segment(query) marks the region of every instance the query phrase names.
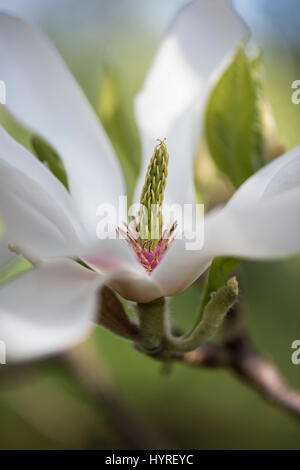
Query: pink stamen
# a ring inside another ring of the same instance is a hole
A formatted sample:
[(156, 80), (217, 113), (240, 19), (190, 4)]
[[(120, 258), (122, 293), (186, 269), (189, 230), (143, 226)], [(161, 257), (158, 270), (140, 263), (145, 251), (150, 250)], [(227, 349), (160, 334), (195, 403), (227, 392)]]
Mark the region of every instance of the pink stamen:
[(161, 260), (167, 248), (167, 245), (164, 240), (161, 240), (156, 248), (152, 252), (145, 250), (147, 249), (141, 248), (138, 244), (135, 250), (139, 260), (149, 274), (157, 267)]
[(130, 231), (127, 225), (125, 223), (126, 233), (122, 228), (118, 228), (117, 231), (119, 233), (126, 236), (127, 242), (133, 249), (137, 255), (138, 259), (149, 275), (151, 274), (154, 269), (158, 266), (168, 248), (174, 239), (174, 232), (177, 226), (177, 222), (175, 222), (170, 229), (166, 229), (160, 239), (157, 246), (152, 250), (152, 241), (148, 240), (142, 243), (141, 238), (136, 238), (134, 233)]

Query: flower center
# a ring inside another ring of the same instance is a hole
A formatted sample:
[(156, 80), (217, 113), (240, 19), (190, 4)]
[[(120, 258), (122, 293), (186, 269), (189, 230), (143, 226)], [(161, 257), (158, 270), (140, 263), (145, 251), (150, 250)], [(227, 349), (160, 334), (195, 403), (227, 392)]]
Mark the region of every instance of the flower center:
[(164, 139), (159, 141), (155, 148), (147, 170), (145, 180), (140, 199), (140, 209), (137, 218), (133, 218), (129, 226), (125, 224), (125, 231), (119, 227), (119, 230), (134, 250), (140, 262), (149, 274), (156, 268), (173, 240), (173, 236), (177, 225), (176, 222), (168, 229), (163, 229), (163, 222), (162, 207), (168, 171), (168, 164), (169, 156)]

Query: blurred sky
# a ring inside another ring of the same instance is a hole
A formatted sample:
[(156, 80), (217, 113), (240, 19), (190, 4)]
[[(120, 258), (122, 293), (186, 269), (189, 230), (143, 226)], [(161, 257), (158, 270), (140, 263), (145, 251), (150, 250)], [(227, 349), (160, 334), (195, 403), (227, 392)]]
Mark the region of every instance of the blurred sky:
[[(161, 36), (180, 8), (189, 2), (189, 0), (85, 0), (16, 0), (0, 0), (0, 7), (15, 13), (25, 18), (39, 27), (49, 35), (63, 55), (68, 58), (78, 46), (82, 51), (86, 46), (94, 48), (90, 51), (94, 57), (95, 61), (104, 54), (109, 57), (116, 54), (114, 48), (118, 45), (117, 53), (122, 55), (121, 46), (125, 47), (129, 44), (135, 43), (136, 47), (155, 47)], [(299, 0), (233, 0), (236, 8), (241, 15), (251, 27), (254, 39), (265, 47), (271, 45), (278, 44), (281, 50), (285, 53), (300, 46), (300, 15)], [(120, 35), (123, 40), (118, 42)]]
[[(76, 67), (76, 53), (84, 52), (83, 57), (87, 53), (89, 58), (81, 57), (80, 67), (83, 60), (93, 60), (96, 64), (106, 56), (110, 60), (112, 56), (122, 59), (122, 55), (127, 52), (126, 48), (129, 44), (141, 49), (151, 50), (153, 54), (161, 36), (180, 8), (190, 2), (188, 0), (88, 0), (12, 0), (0, 0), (0, 7), (20, 15), (36, 25), (47, 33), (70, 65)], [(241, 15), (251, 27), (254, 39), (265, 47), (267, 52), (270, 44), (273, 48), (277, 44), (282, 54), (291, 54), (291, 48), (300, 47), (300, 15), (299, 0), (234, 0), (234, 4)]]
[(155, 0), (148, 1), (128, 0), (119, 1), (115, 0), (72, 0), (38, 0), (0, 0), (0, 7), (15, 12), (36, 23), (47, 24), (58, 29), (63, 28), (72, 29), (79, 31), (86, 27), (90, 29), (99, 28), (99, 21), (101, 21), (101, 27), (106, 29), (112, 25), (121, 27), (131, 19), (138, 29), (139, 25), (136, 22), (137, 17), (143, 23), (148, 24), (151, 29), (159, 30), (182, 5), (188, 3), (188, 0), (169, 0), (165, 1)]
[(235, 0), (236, 7), (240, 13), (247, 21), (254, 30), (255, 39), (266, 43), (270, 43), (282, 41), (287, 43), (291, 46), (300, 47), (300, 37), (299, 33), (300, 27), (300, 15), (299, 0)]
[[(132, 106), (133, 97), (141, 86), (161, 37), (181, 7), (187, 4), (189, 0), (41, 0), (0, 0), (0, 7), (16, 13), (45, 31), (62, 55), (92, 104), (97, 107), (100, 84), (107, 69), (112, 69), (120, 76), (124, 94), (128, 101), (127, 105)], [(299, 0), (233, 0), (237, 10), (251, 28), (254, 41), (263, 47), (267, 89), (266, 94), (272, 105), (275, 116), (280, 125), (280, 133), (287, 139), (288, 147), (299, 144), (298, 132), (299, 112), (297, 107), (291, 104), (291, 83), (300, 77), (299, 57), (300, 53), (300, 15)]]
[[(124, 0), (120, 1), (115, 0), (59, 0), (0, 0), (0, 7), (16, 13), (33, 22), (41, 25), (48, 29), (65, 30), (74, 30), (79, 35), (82, 30), (89, 29), (92, 35), (94, 29), (99, 32), (99, 28), (107, 29), (112, 27), (125, 28), (129, 31), (128, 25), (134, 24), (136, 29), (148, 28), (155, 33), (161, 32), (169, 21), (183, 5), (187, 4), (190, 0)], [(300, 45), (299, 31), (300, 15), (299, 0), (234, 0), (237, 9), (254, 27), (256, 36), (262, 40), (267, 40), (277, 35), (291, 44)]]

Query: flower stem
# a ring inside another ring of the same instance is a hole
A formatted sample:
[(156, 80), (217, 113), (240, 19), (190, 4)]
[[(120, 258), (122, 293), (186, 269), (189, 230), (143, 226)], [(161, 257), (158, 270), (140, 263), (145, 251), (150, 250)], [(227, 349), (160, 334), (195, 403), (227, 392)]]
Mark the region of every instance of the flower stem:
[(166, 301), (164, 297), (162, 297), (148, 303), (137, 303), (137, 310), (140, 322), (140, 331), (138, 341), (138, 346), (143, 350), (149, 354), (154, 355), (159, 352), (160, 352), (163, 344), (165, 332), (166, 316)]
[(210, 300), (207, 304), (204, 310), (202, 319), (196, 328), (187, 336), (180, 338), (167, 338), (165, 341), (165, 349), (171, 353), (183, 353), (191, 351), (199, 347), (203, 343), (207, 341), (214, 334), (221, 324), (228, 311), (234, 304), (238, 297), (238, 284), (236, 278), (232, 277), (225, 286), (217, 290), (212, 296)]

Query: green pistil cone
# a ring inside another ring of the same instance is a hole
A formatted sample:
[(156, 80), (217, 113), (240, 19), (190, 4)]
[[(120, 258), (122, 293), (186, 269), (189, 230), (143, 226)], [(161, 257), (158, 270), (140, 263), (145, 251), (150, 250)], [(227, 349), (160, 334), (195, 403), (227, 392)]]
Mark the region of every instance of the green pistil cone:
[(153, 251), (157, 245), (162, 234), (162, 207), (168, 172), (168, 164), (169, 156), (166, 145), (164, 141), (160, 141), (160, 143), (156, 146), (148, 167), (145, 180), (140, 199), (140, 203), (142, 206), (139, 215), (139, 227), (142, 243), (148, 242), (144, 247), (149, 251)]

